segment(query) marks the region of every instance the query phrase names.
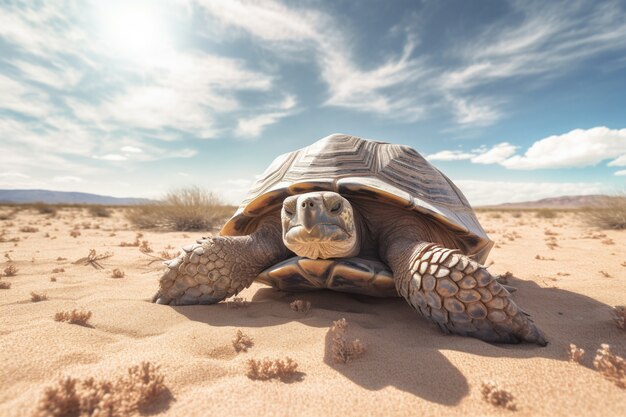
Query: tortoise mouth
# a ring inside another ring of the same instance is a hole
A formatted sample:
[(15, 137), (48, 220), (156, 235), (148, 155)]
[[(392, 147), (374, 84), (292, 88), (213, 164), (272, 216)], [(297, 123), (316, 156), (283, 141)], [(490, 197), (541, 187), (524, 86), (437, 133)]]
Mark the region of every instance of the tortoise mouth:
[(338, 242), (348, 240), (352, 237), (344, 228), (337, 224), (325, 223), (317, 223), (308, 231), (304, 226), (300, 224), (290, 227), (285, 235), (285, 239), (290, 242), (301, 243)]

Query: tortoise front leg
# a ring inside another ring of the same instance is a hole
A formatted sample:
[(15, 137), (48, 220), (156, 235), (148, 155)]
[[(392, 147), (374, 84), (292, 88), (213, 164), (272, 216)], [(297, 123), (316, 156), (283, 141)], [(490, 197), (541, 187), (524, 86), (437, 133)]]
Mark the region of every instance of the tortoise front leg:
[(412, 241), (405, 239), (399, 239), (391, 244), (387, 253), (387, 261), (393, 272), (397, 290), (409, 303), (423, 315), (433, 321), (445, 332), (474, 337), (490, 342), (517, 343), (521, 341), (536, 343), (545, 347), (547, 343), (542, 333), (527, 315), (512, 300), (508, 291), (482, 266), (457, 250), (449, 249), (433, 243)]
[(279, 219), (269, 218), (253, 234), (245, 236), (220, 236), (201, 239), (195, 244), (184, 247), (178, 257), (166, 263), (167, 268), (159, 282), (159, 289), (151, 301), (161, 304), (179, 305), (202, 304), (213, 304), (233, 295), (250, 286), (259, 273), (270, 266), (285, 259), (289, 253), (282, 241)]

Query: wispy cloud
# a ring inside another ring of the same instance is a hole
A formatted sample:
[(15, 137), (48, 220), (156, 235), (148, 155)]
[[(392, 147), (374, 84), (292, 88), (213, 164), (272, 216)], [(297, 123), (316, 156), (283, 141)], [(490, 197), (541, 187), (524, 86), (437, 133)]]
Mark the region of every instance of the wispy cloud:
[(260, 136), (265, 128), (275, 123), (281, 119), (292, 115), (298, 112), (296, 98), (290, 94), (281, 102), (274, 106), (272, 111), (266, 112), (250, 117), (244, 117), (239, 119), (235, 131), (236, 136), (244, 138), (255, 138)]
[(446, 150), (425, 156), (426, 158), (432, 161), (442, 161), (465, 160), (469, 160), (474, 163), (481, 164), (488, 164), (501, 163), (513, 155), (518, 147), (505, 142), (494, 145), (492, 148), (483, 147), (466, 152), (461, 150)]

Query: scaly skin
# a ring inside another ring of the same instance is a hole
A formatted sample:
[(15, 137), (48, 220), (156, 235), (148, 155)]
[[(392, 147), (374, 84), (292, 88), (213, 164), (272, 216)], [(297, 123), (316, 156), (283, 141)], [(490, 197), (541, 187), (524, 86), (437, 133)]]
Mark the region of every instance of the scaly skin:
[(167, 262), (168, 268), (160, 279), (158, 291), (153, 298), (153, 302), (172, 305), (213, 304), (233, 295), (248, 287), (263, 270), (289, 257), (289, 252), (282, 242), (280, 222), (277, 216), (269, 216), (253, 234), (245, 236), (219, 236), (198, 240), (196, 244), (186, 246), (177, 258)]
[(474, 337), (490, 342), (513, 343), (524, 341), (545, 346), (547, 343), (542, 333), (524, 312), (512, 300), (508, 291), (482, 266), (457, 250), (449, 249), (436, 244), (400, 238), (389, 245), (387, 260), (393, 272), (398, 292), (417, 310), (425, 317), (436, 323), (444, 332)]

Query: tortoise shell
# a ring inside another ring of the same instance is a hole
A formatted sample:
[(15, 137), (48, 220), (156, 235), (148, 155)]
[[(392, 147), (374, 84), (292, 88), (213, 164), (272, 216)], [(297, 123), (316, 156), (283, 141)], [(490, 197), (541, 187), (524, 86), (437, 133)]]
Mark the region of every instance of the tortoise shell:
[(369, 140), (342, 134), (332, 134), (304, 148), (277, 157), (254, 185), (234, 215), (222, 228), (221, 234), (233, 236), (249, 234), (255, 230), (258, 219), (269, 212), (280, 209), (285, 198), (292, 195), (315, 191), (334, 191), (345, 197), (365, 198), (402, 207), (409, 211), (429, 216), (444, 225), (459, 238), (465, 253), (483, 264), (493, 244), (478, 221), (468, 201), (454, 184), (415, 150), (407, 146)]

